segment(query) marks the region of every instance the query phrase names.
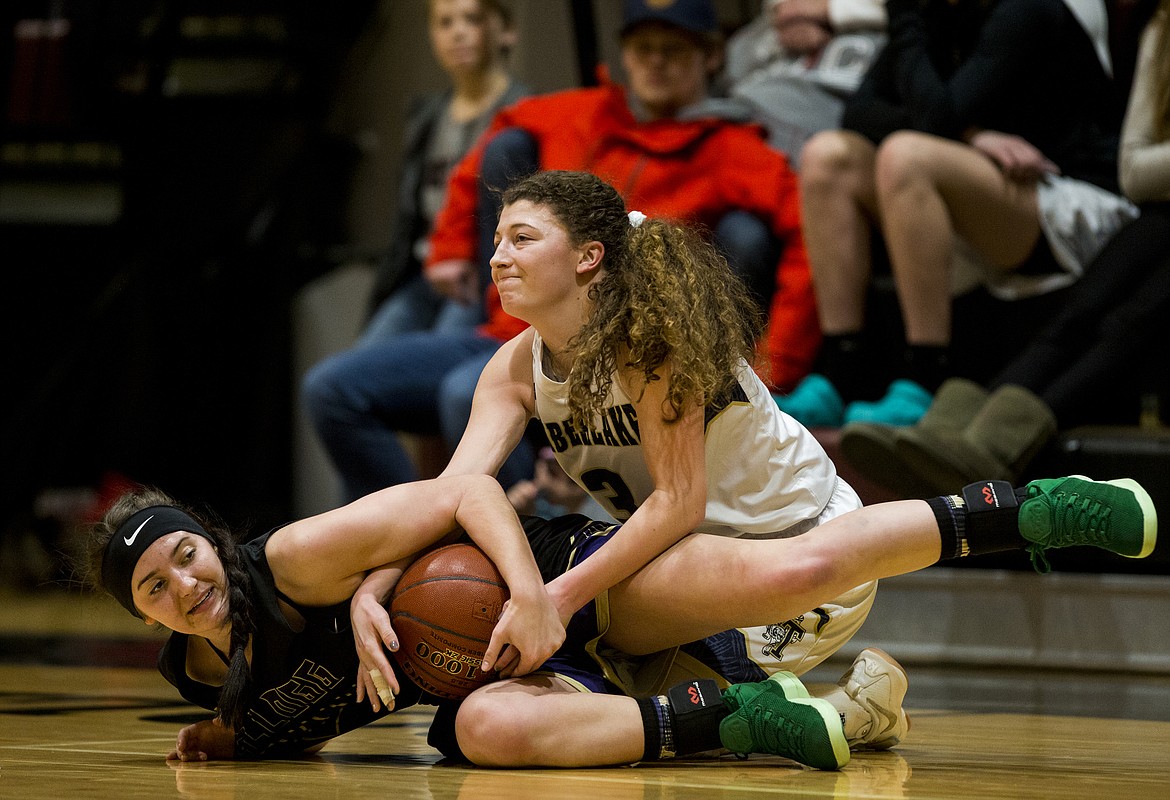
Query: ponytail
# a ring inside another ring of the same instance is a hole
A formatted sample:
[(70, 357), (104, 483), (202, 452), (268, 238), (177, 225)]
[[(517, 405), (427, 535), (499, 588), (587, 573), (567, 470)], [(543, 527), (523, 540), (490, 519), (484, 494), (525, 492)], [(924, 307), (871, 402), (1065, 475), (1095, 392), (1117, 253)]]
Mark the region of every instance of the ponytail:
[[(569, 383), (569, 405), (576, 421), (584, 422), (598, 415), (610, 391), (616, 366), (637, 373), (646, 384), (659, 379), (656, 373), (669, 362), (670, 374), (664, 420), (677, 422), (688, 403), (707, 404), (722, 396), (736, 382), (742, 361), (753, 362), (756, 341), (762, 330), (762, 315), (743, 283), (712, 244), (691, 228), (652, 218), (628, 228), (620, 264), (611, 264), (607, 255), (605, 275), (589, 290), (594, 309), (590, 319), (570, 344), (575, 360)], [(617, 364), (621, 347), (623, 364)]]
[(252, 683), (250, 666), (247, 657), (247, 647), (255, 630), (251, 600), (251, 584), (247, 573), (240, 562), (238, 550), (233, 542), (227, 549), (220, 547), (220, 554), (227, 577), (231, 623), (231, 634), (228, 671), (218, 699), (218, 716), (223, 723), (237, 729), (244, 723)]

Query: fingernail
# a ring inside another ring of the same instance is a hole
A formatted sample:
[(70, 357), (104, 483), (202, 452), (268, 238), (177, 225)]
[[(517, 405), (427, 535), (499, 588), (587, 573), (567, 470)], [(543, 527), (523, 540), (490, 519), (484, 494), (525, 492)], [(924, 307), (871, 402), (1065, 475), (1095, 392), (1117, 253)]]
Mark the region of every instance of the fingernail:
[(396, 652), (399, 647), (399, 643), (396, 641), (392, 641), (389, 646), (389, 648), (392, 652)]

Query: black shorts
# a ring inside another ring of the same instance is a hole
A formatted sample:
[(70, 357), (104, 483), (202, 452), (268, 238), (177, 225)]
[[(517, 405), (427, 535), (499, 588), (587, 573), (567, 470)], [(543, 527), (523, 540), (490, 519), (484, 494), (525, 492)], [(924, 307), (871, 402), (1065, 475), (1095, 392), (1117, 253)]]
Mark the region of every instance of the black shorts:
[(600, 536), (606, 538), (617, 528), (617, 524), (595, 521), (581, 515), (574, 514), (555, 518), (550, 520), (537, 517), (523, 517), (521, 520), (532, 551), (544, 582), (548, 583), (588, 556), (596, 547), (582, 548), (584, 543)]

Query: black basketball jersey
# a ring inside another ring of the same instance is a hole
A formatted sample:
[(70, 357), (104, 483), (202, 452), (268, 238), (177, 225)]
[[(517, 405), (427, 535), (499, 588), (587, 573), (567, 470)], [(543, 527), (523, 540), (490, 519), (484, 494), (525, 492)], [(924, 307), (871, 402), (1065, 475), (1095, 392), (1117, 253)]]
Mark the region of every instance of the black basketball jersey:
[[(240, 546), (241, 558), (252, 584), (253, 613), (256, 629), (253, 639), (252, 690), (245, 722), (236, 733), (236, 758), (275, 757), (300, 754), (307, 748), (374, 721), (389, 712), (373, 712), (368, 702), (357, 703), (355, 675), (359, 664), (350, 627), (348, 601), (329, 607), (305, 607), (290, 603), (306, 619), (303, 631), (293, 629), (278, 606), (278, 592), (263, 549), (271, 532)], [(192, 680), (185, 671), (188, 636), (174, 632), (160, 654), (159, 670), (186, 700), (214, 711), (220, 689)], [(394, 703), (397, 710), (419, 702), (421, 691), (397, 672), (401, 690)]]

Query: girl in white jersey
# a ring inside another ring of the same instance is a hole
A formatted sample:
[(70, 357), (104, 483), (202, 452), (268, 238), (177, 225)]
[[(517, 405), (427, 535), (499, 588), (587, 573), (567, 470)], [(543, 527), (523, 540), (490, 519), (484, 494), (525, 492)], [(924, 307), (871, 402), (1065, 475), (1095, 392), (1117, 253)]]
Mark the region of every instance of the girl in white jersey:
[[(495, 471), (532, 415), (539, 419), (563, 469), (624, 525), (595, 565), (583, 564), (549, 588), (563, 613), (571, 612), (693, 531), (738, 537), (773, 538), (795, 535), (862, 505), (811, 433), (780, 411), (751, 367), (761, 316), (718, 252), (689, 229), (627, 211), (615, 189), (589, 173), (545, 172), (526, 179), (505, 193), (492, 268), (504, 309), (533, 327), (502, 348), (480, 379), (470, 424), (447, 472)], [(746, 651), (766, 672), (780, 667), (801, 674), (835, 651), (862, 625), (872, 603), (877, 583), (866, 582), (812, 613), (744, 631)]]

